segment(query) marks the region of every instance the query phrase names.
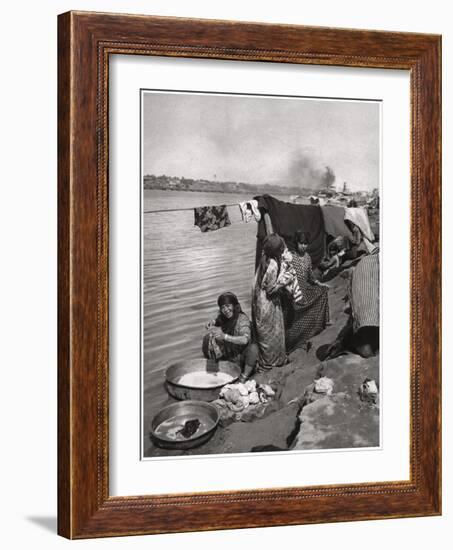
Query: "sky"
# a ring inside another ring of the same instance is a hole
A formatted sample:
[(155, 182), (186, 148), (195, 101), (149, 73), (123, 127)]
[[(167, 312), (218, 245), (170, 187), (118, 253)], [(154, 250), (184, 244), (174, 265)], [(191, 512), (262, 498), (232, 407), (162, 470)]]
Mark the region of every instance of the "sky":
[(335, 173), (335, 185), (340, 189), (345, 181), (351, 191), (369, 191), (379, 186), (380, 146), (380, 102), (278, 97), (191, 93), (145, 92), (143, 96), (143, 175), (162, 175), (222, 181), (235, 181), (256, 184), (269, 183), (288, 186), (320, 187), (326, 165)]

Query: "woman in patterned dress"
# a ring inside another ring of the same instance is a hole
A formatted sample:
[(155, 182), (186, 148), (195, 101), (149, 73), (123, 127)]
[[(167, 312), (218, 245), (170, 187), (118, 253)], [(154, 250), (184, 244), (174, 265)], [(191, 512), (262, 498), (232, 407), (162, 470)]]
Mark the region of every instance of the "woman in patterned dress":
[(289, 303), (285, 310), (286, 342), (286, 351), (290, 352), (305, 345), (309, 339), (322, 331), (329, 322), (328, 285), (320, 283), (313, 277), (311, 258), (307, 251), (309, 240), (309, 235), (301, 231), (295, 231), (294, 240), (296, 249), (293, 253), (292, 265), (296, 272), (299, 285), (302, 295), (302, 299), (297, 305)]
[(285, 249), (284, 240), (275, 233), (266, 237), (263, 244), (263, 254), (255, 276), (252, 294), (252, 318), (255, 340), (258, 345), (259, 354), (257, 371), (261, 371), (280, 366), (286, 363), (285, 336), (284, 322), (281, 298), (279, 291), (284, 285), (277, 281), (281, 269), (282, 255)]

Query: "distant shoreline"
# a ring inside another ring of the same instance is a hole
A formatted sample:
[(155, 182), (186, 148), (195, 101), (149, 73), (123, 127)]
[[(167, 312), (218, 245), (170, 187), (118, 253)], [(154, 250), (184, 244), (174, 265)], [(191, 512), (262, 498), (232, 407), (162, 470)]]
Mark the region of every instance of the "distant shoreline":
[[(163, 188), (144, 188), (144, 191), (157, 191), (177, 192), (200, 193), (208, 193), (231, 194), (236, 194), (249, 195), (253, 194), (256, 195), (271, 194), (267, 190), (265, 193), (258, 190), (252, 193), (245, 191), (238, 190), (238, 191), (233, 190), (205, 189), (185, 189)], [(272, 192), (271, 195), (290, 195), (290, 193), (280, 192)]]
[(225, 181), (221, 182), (203, 179), (194, 179), (181, 177), (161, 175), (160, 176), (150, 175), (143, 176), (143, 190), (150, 190), (175, 191), (232, 194), (239, 194), (251, 196), (266, 195), (278, 195), (303, 197), (308, 198), (312, 196), (325, 198), (326, 199), (338, 197), (345, 201), (353, 199), (359, 202), (364, 202), (373, 197), (374, 192), (360, 191), (353, 191), (347, 190), (339, 191), (330, 186), (322, 189), (309, 187), (287, 186), (268, 183), (254, 185), (249, 183), (230, 181)]
[(315, 192), (311, 189), (289, 186), (282, 186), (271, 184), (254, 185), (249, 183), (228, 181), (224, 182), (220, 182), (202, 179), (196, 180), (188, 178), (172, 177), (164, 175), (161, 176), (147, 175), (143, 177), (143, 188), (146, 190), (158, 189), (158, 190), (220, 193), (256, 195), (270, 194), (289, 195), (309, 195)]

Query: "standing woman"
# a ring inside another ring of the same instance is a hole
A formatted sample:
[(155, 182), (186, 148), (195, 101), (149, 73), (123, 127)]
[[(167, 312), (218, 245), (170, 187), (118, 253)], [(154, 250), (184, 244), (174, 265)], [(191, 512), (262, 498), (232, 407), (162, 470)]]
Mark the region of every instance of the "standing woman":
[(313, 275), (311, 258), (307, 251), (309, 240), (309, 234), (297, 230), (294, 236), (295, 250), (293, 254), (292, 265), (295, 270), (302, 295), (302, 299), (296, 307), (289, 306), (285, 312), (286, 336), (286, 348), (289, 353), (297, 348), (302, 347), (308, 342), (310, 338), (318, 334), (325, 328), (329, 321), (328, 286), (317, 281)]
[(265, 370), (285, 364), (286, 360), (285, 337), (284, 321), (281, 300), (279, 292), (281, 285), (277, 282), (281, 267), (282, 255), (285, 249), (284, 239), (275, 234), (271, 234), (265, 238), (263, 245), (263, 253), (255, 275), (252, 294), (252, 319), (255, 339), (259, 349), (258, 370)]

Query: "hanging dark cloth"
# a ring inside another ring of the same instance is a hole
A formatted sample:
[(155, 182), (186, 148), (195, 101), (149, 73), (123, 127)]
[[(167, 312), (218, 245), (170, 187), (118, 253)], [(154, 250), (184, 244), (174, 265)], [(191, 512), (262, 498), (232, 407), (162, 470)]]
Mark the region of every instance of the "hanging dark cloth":
[(344, 207), (338, 206), (322, 206), (321, 208), (324, 220), (325, 232), (335, 238), (339, 236), (347, 237), (351, 239), (352, 237), (352, 233), (346, 225), (344, 220), (345, 216), (345, 211)]
[(261, 220), (258, 225), (256, 254), (256, 268), (261, 258), (262, 248), (262, 242), (266, 234), (266, 228), (264, 218), (265, 213), (269, 214), (274, 233), (282, 236), (290, 249), (294, 249), (293, 237), (295, 232), (299, 230), (310, 233), (310, 243), (308, 248), (308, 252), (312, 260), (313, 267), (317, 266), (324, 256), (325, 240), (324, 222), (320, 206), (316, 205), (304, 205), (288, 203), (277, 199), (269, 195), (253, 197), (258, 201), (258, 206), (262, 215)]

